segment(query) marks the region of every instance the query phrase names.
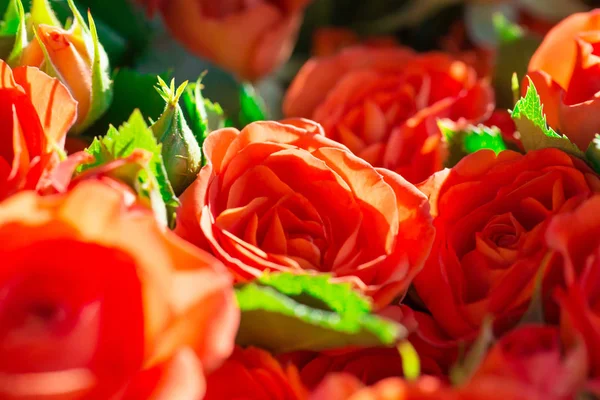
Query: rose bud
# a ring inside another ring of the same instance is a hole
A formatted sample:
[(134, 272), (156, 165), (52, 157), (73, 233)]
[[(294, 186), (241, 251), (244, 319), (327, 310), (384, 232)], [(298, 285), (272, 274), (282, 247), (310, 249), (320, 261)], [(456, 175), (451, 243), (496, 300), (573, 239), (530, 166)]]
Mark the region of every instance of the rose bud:
[(68, 87), (71, 93), (78, 103), (78, 117), (72, 132), (78, 133), (86, 129), (104, 113), (112, 101), (112, 82), (109, 77), (110, 68), (108, 57), (98, 39), (95, 25), (90, 13), (88, 15), (89, 27), (71, 0), (69, 0), (69, 5), (74, 15), (74, 22), (68, 30), (64, 29), (54, 15), (52, 11), (45, 0), (33, 0), (31, 19), (35, 37), (23, 51), (19, 59), (18, 65), (28, 65), (38, 67), (50, 75), (59, 78), (63, 84)]
[(202, 160), (202, 153), (199, 145), (192, 131), (188, 126), (178, 101), (188, 82), (184, 82), (176, 91), (172, 80), (170, 88), (160, 77), (158, 91), (166, 102), (166, 106), (160, 118), (153, 124), (151, 128), (156, 138), (162, 145), (162, 154), (169, 179), (175, 193), (180, 194), (193, 182), (201, 168)]

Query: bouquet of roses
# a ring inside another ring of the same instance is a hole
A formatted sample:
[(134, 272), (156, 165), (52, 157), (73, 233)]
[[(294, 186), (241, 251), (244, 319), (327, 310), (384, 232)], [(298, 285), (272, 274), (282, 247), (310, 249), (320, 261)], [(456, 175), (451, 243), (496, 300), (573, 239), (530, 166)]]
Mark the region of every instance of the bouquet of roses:
[[(0, 400), (254, 400), (569, 399), (600, 398), (600, 116), (600, 11), (579, 0), (434, 1), (234, 0), (0, 0), (0, 214)], [(210, 62), (185, 73), (176, 53)], [(174, 37), (160, 53), (160, 38)], [(157, 60), (172, 67), (156, 71)]]

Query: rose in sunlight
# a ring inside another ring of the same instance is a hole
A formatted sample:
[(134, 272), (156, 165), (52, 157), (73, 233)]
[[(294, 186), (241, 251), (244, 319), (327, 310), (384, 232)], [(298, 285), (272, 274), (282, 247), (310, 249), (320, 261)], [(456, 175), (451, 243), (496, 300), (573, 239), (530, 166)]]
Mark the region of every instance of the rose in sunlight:
[(419, 300), (432, 314), (434, 324), (419, 324), (419, 336), (434, 347), (457, 346), (460, 341), (470, 342), (477, 336), (486, 316), (493, 315), (495, 331), (500, 334), (513, 327), (522, 317), (531, 302), (536, 284), (541, 278), (543, 283), (542, 298), (548, 321), (558, 321), (557, 310), (552, 298), (554, 287), (564, 281), (562, 268), (549, 253), (544, 237), (552, 216), (568, 211), (600, 189), (600, 180), (584, 162), (557, 149), (545, 149), (522, 154), (506, 150), (497, 155), (493, 151), (483, 150), (467, 156), (453, 168), (437, 173), (419, 187), (429, 196), (436, 234), (433, 249), (422, 271), (413, 282)]
[(42, 189), (47, 183), (47, 176), (59, 160), (58, 152), (63, 148), (67, 132), (76, 119), (76, 103), (67, 90), (59, 81), (48, 76), (36, 68), (26, 67), (18, 67), (12, 71), (6, 63), (0, 60), (0, 110), (3, 123), (0, 134), (0, 200), (20, 190), (29, 189)]
[[(77, 101), (77, 119), (73, 128), (73, 132), (80, 132), (91, 125), (107, 110), (112, 100), (112, 82), (109, 78), (110, 72), (108, 57), (104, 49), (94, 36), (95, 26), (88, 27), (79, 14), (73, 17), (74, 21), (69, 30), (63, 29), (53, 15), (53, 11), (49, 8), (45, 11), (50, 14), (40, 22), (38, 18), (43, 14), (39, 8), (38, 13), (31, 17), (32, 28), (36, 31), (34, 39), (23, 50), (17, 64), (38, 67), (61, 80)], [(44, 2), (38, 2), (38, 7), (50, 7)]]
[(288, 59), (292, 51), (303, 17), (303, 10), (311, 0), (255, 0), (251, 1), (231, 0), (224, 1), (206, 0), (137, 0), (148, 8), (149, 12), (159, 9), (172, 34), (189, 50), (205, 58), (245, 79), (256, 80), (271, 72)]
[(312, 121), (296, 119), (279, 122), (259, 122), (248, 125), (240, 132), (235, 129), (223, 129), (211, 133), (203, 144), (207, 162), (192, 185), (181, 196), (182, 207), (179, 211), (176, 232), (184, 238), (211, 251), (225, 263), (238, 281), (247, 281), (259, 276), (265, 271), (308, 272), (325, 272), (343, 280), (351, 281), (367, 294), (373, 297), (378, 306), (386, 305), (406, 288), (428, 254), (434, 233), (425, 196), (400, 176), (388, 170), (375, 168), (354, 155), (343, 146), (325, 137), (320, 126)]
[(304, 400), (306, 396), (306, 390), (300, 381), (296, 368), (290, 365), (284, 367), (266, 351), (252, 347), (244, 349), (237, 346), (233, 353), (222, 366), (207, 377), (207, 391), (204, 400), (244, 399), (251, 400), (251, 399), (262, 400), (270, 399), (277, 400)]
[(116, 399), (147, 399), (142, 393), (156, 393), (157, 400), (161, 392), (172, 385), (195, 395), (194, 400), (204, 393), (204, 374), (214, 370), (231, 353), (240, 313), (235, 306), (230, 276), (218, 261), (158, 226), (150, 213), (127, 213), (122, 193), (97, 181), (78, 184), (69, 194), (40, 197), (32, 192), (19, 193), (0, 204), (0, 294), (0, 397), (4, 399), (53, 399), (57, 398)]
[[(548, 33), (530, 61), (528, 68), (528, 76), (534, 84), (540, 96), (549, 125), (565, 135), (581, 149), (585, 151), (596, 133), (600, 132), (600, 121), (597, 117), (600, 107), (600, 9), (589, 12), (573, 14), (558, 24)], [(527, 76), (522, 89), (524, 94), (528, 84)]]
[(410, 182), (417, 183), (425, 179), (433, 173), (442, 169), (447, 153), (437, 122), (439, 118), (472, 123), (479, 123), (488, 118), (494, 107), (493, 92), (488, 82), (480, 80), (472, 67), (443, 53), (418, 54), (410, 49), (402, 47), (364, 45), (347, 48), (331, 56), (311, 59), (302, 68), (288, 90), (283, 107), (286, 116), (310, 118), (322, 124), (327, 136), (346, 145), (351, 151), (374, 166), (388, 168), (398, 173)]

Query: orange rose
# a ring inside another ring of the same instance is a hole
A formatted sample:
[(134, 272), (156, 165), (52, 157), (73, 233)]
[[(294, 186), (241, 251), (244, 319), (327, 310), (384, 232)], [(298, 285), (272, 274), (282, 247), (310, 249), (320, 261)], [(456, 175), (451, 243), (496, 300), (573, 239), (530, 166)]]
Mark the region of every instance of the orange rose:
[(256, 348), (241, 349), (237, 346), (230, 358), (218, 369), (207, 377), (207, 391), (204, 400), (244, 399), (249, 400), (253, 399), (260, 400), (301, 400), (306, 398), (307, 393), (301, 382), (295, 367), (288, 365), (285, 369), (266, 351)]
[(266, 270), (295, 272), (307, 271), (328, 273), (351, 280), (374, 299), (379, 306), (385, 305), (404, 290), (418, 271), (429, 251), (434, 234), (425, 197), (415, 187), (393, 172), (375, 168), (354, 155), (341, 145), (323, 136), (320, 125), (308, 120), (290, 120), (282, 122), (258, 122), (249, 125), (240, 132), (234, 129), (224, 129), (211, 133), (203, 144), (207, 162), (192, 185), (181, 196), (182, 207), (178, 215), (176, 232), (193, 243), (208, 248), (227, 265), (238, 281), (249, 280), (259, 276)]
[[(528, 68), (528, 75), (533, 82), (540, 96), (549, 125), (564, 134), (581, 149), (585, 151), (596, 133), (600, 132), (600, 122), (596, 118), (600, 108), (600, 65), (598, 47), (600, 40), (600, 9), (586, 13), (573, 14), (550, 30), (531, 59)], [(528, 86), (526, 79), (523, 90)]]
[(493, 380), (497, 382), (505, 381), (508, 386), (515, 386), (522, 385), (524, 389), (534, 390), (546, 399), (573, 399), (585, 382), (587, 366), (585, 347), (579, 345), (573, 348), (566, 348), (561, 341), (559, 327), (535, 325), (521, 327), (509, 333), (500, 339), (491, 349), (484, 360), (470, 380), (469, 385), (474, 386)]
[(230, 277), (219, 262), (158, 226), (150, 213), (128, 214), (124, 206), (122, 193), (98, 182), (83, 182), (66, 195), (38, 196), (31, 192), (18, 193), (0, 204), (0, 294), (0, 399), (121, 399), (120, 393), (132, 382), (131, 391), (149, 390), (149, 385), (158, 390), (170, 380), (169, 371), (180, 368), (189, 371), (192, 382), (201, 396), (204, 380), (202, 372), (213, 371), (232, 351), (239, 315), (235, 306)]
[(0, 104), (3, 126), (0, 136), (0, 201), (18, 190), (33, 189), (41, 189), (47, 183), (45, 178), (58, 160), (58, 151), (63, 148), (66, 134), (76, 117), (76, 103), (67, 90), (58, 80), (51, 78), (36, 68), (19, 67), (12, 71), (7, 64), (0, 60)]
[(246, 79), (255, 80), (269, 73), (288, 59), (292, 51), (303, 17), (303, 10), (311, 0), (265, 0), (247, 1), (235, 0), (231, 1), (199, 0), (137, 0), (148, 7), (149, 12), (159, 9), (172, 34), (191, 51)]
[(540, 267), (546, 264), (544, 294), (549, 320), (557, 321), (557, 311), (552, 299), (553, 284), (562, 282), (562, 268), (545, 255), (549, 253), (544, 237), (551, 216), (568, 211), (600, 189), (600, 180), (583, 161), (556, 149), (543, 149), (523, 155), (507, 150), (497, 155), (487, 149), (467, 156), (452, 169), (438, 172), (420, 187), (429, 196), (436, 234), (433, 249), (422, 271), (414, 280), (414, 287), (419, 298), (432, 315), (435, 322), (432, 326), (419, 326), (419, 335), (435, 346), (473, 340), (478, 334), (482, 323), (487, 315), (494, 315), (496, 332), (503, 332), (514, 326), (522, 317), (530, 302)]
[(419, 182), (443, 168), (446, 152), (441, 133), (437, 126), (437, 119), (445, 118), (457, 121), (480, 122), (487, 118), (494, 108), (493, 93), (488, 83), (479, 80), (473, 68), (442, 53), (415, 54), (412, 50), (401, 47), (380, 47), (358, 46), (345, 49), (332, 56), (312, 59), (305, 64), (292, 83), (285, 97), (283, 108), (286, 116), (311, 118), (322, 124), (328, 137), (344, 144), (357, 155), (373, 165), (390, 169), (398, 173), (411, 182)]

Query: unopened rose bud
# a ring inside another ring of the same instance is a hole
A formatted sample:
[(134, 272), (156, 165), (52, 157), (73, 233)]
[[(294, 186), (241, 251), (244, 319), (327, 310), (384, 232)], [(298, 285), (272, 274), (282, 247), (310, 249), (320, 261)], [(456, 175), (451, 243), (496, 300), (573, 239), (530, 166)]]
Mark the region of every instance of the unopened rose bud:
[(32, 12), (31, 24), (35, 37), (22, 52), (17, 64), (35, 66), (60, 79), (69, 89), (74, 98), (78, 101), (78, 118), (73, 130), (76, 133), (83, 131), (99, 118), (109, 106), (112, 99), (112, 83), (109, 77), (109, 64), (107, 55), (98, 40), (96, 29), (91, 14), (88, 15), (89, 26), (70, 0), (69, 4), (75, 16), (72, 26), (67, 30), (63, 28), (53, 16), (53, 12), (45, 0), (33, 0), (32, 10), (45, 10), (45, 12)]
[(160, 77), (158, 91), (166, 102), (166, 106), (160, 118), (153, 124), (151, 128), (156, 138), (162, 145), (162, 155), (169, 180), (176, 195), (181, 194), (195, 179), (201, 167), (202, 161), (202, 155), (200, 147), (192, 131), (186, 121), (182, 110), (178, 103), (179, 99), (187, 84), (185, 81), (176, 91), (172, 80), (170, 88)]

